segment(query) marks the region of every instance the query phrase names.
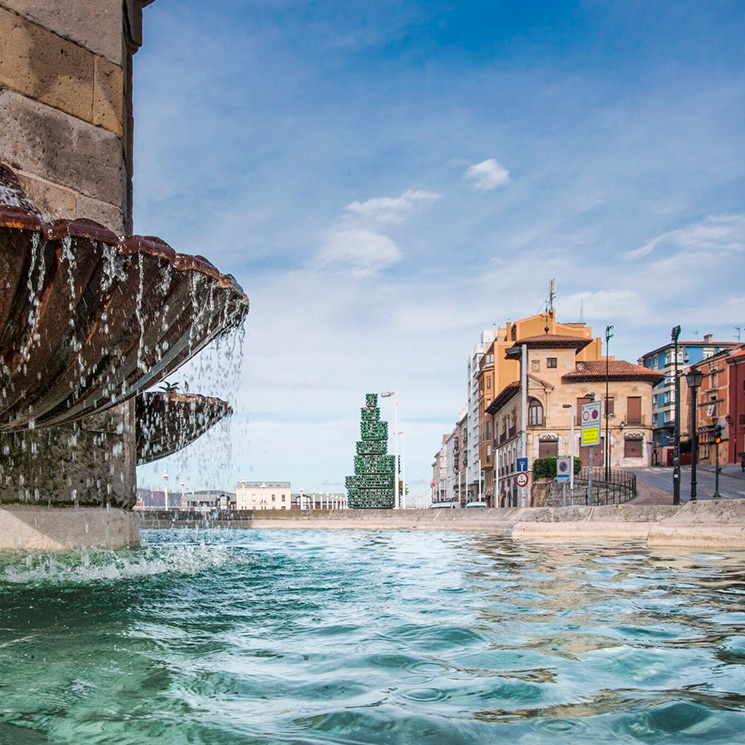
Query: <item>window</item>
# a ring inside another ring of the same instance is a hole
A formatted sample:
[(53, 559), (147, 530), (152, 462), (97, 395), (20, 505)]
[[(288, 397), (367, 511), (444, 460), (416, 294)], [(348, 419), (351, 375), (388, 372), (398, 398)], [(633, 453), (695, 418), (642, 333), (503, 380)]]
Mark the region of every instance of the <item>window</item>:
[(703, 353), (703, 359), (707, 359), (713, 356), (714, 352), (713, 349), (705, 349)]
[(575, 416), (576, 414), (576, 425), (581, 425), (581, 418), (582, 404), (589, 403), (593, 400), (589, 397), (583, 397), (581, 398), (577, 398), (576, 403)]
[(642, 458), (642, 447), (643, 439), (627, 439), (624, 440), (624, 458)]
[(487, 381), (487, 389), (491, 389), (491, 376), (487, 376), (486, 383)]
[(286, 501), (286, 495), (282, 495), (281, 499), (283, 503), (284, 502)]
[(546, 362), (548, 363), (546, 365), (548, 369), (557, 368), (557, 358), (553, 357), (549, 357)]
[(486, 437), (487, 439), (491, 439), (492, 435), (492, 422), (491, 420), (487, 420), (486, 425)]
[(550, 441), (539, 441), (539, 458), (558, 456), (558, 441), (554, 440), (553, 441), (549, 440)]
[(486, 456), (487, 464), (490, 464), (491, 462), (492, 447), (491, 444), (487, 444)]
[(626, 420), (628, 424), (642, 424), (642, 400), (640, 396), (629, 396), (627, 399), (627, 418)]
[(543, 426), (543, 408), (540, 402), (535, 399), (531, 399), (528, 411), (528, 422), (529, 426)]
[(605, 401), (605, 413), (609, 416), (614, 415), (614, 397), (608, 397)]

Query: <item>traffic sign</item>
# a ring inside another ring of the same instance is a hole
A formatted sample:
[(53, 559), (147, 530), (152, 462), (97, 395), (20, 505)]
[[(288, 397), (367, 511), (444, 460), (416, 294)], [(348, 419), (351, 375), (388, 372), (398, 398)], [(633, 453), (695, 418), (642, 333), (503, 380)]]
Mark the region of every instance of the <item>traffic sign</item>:
[(518, 457), (516, 460), (516, 468), (517, 472), (528, 472), (528, 457)]
[(526, 472), (521, 472), (517, 474), (516, 480), (517, 486), (522, 488), (527, 486), (528, 482), (528, 476)]
[(581, 405), (581, 446), (594, 446), (600, 442), (601, 419), (601, 401), (592, 401)]
[(557, 473), (556, 480), (560, 483), (566, 483), (570, 481), (571, 468), (570, 464), (572, 460), (568, 457), (562, 456), (557, 459)]

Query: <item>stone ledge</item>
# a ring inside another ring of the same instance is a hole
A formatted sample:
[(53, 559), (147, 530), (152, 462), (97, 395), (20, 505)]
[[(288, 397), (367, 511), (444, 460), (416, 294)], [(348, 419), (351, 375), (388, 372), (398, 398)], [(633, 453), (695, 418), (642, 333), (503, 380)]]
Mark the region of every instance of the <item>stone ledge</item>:
[(0, 550), (61, 550), (85, 547), (117, 548), (139, 545), (139, 518), (130, 511), (121, 509), (91, 508), (51, 508), (26, 505), (8, 505), (0, 507)]

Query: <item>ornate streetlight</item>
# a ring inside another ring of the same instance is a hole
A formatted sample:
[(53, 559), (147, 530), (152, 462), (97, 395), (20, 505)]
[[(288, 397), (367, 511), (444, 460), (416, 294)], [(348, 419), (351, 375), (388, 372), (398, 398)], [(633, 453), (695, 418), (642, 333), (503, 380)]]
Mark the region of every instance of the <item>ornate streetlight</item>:
[(673, 505), (680, 505), (680, 393), (678, 371), (678, 340), (682, 329), (679, 325), (672, 328), (671, 333), (671, 340), (673, 341), (674, 353), (674, 450), (673, 473)]
[(691, 472), (690, 501), (697, 501), (697, 453), (698, 445), (697, 422), (697, 390), (701, 386), (703, 378), (703, 373), (695, 368), (691, 367), (686, 376), (686, 380), (689, 388), (692, 394), (692, 412), (691, 455)]
[(400, 498), (398, 443), (398, 398), (397, 391), (387, 391), (379, 393), (381, 397), (392, 397), (394, 401), (394, 456), (395, 460), (394, 465), (394, 509), (401, 509)]

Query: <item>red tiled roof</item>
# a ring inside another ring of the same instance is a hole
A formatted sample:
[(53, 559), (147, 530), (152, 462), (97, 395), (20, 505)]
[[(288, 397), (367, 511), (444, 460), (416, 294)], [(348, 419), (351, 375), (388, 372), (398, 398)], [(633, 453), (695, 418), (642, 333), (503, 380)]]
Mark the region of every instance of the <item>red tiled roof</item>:
[(592, 343), (592, 338), (567, 335), (551, 334), (543, 334), (520, 339), (515, 342), (516, 347), (524, 344), (531, 348), (553, 349), (557, 348), (572, 348), (578, 351)]
[[(608, 379), (613, 380), (642, 380), (657, 384), (663, 380), (665, 376), (649, 369), (623, 360), (610, 360), (607, 364)], [(562, 376), (562, 380), (569, 381), (591, 380), (606, 379), (606, 360), (577, 362), (575, 370)]]
[(497, 396), (486, 409), (486, 412), (490, 414), (494, 414), (519, 391), (520, 383), (516, 381), (514, 381), (503, 388)]

